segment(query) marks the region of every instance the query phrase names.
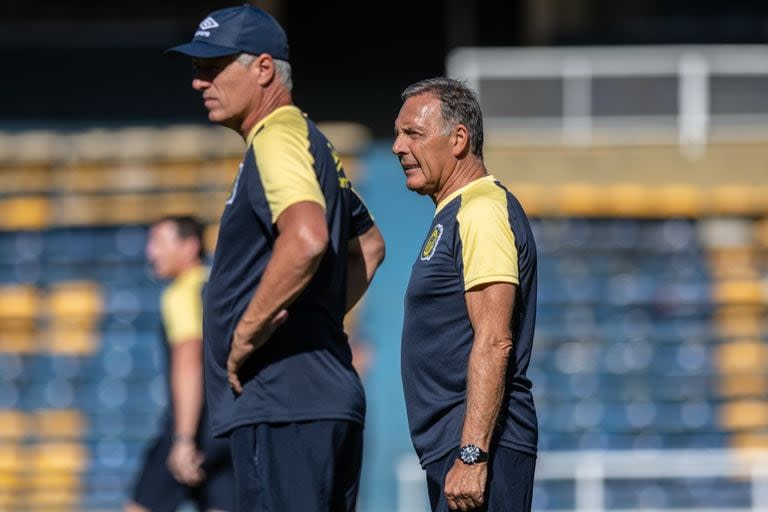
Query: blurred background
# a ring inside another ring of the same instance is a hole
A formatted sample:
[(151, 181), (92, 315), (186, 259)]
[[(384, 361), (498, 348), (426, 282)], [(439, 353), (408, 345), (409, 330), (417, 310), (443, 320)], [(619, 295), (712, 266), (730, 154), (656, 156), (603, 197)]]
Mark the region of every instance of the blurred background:
[[(296, 103), (321, 124), (342, 155), (345, 168), (375, 216), (388, 243), (388, 255), (366, 299), (347, 319), (351, 337), (366, 357), (361, 367), (369, 405), (360, 512), (425, 512), (424, 481), (410, 445), (400, 382), (399, 351), (402, 299), (410, 268), (433, 214), (431, 201), (406, 191), (400, 167), (389, 149), (401, 90), (418, 79), (445, 74), (467, 80), (478, 90), (486, 116), (486, 166), (517, 195), (530, 215), (539, 248), (539, 311), (531, 370), (541, 430), (535, 510), (768, 510), (768, 330), (768, 2), (728, 0), (541, 0), (356, 3), (273, 0), (254, 3), (274, 14), (285, 26), (291, 43)], [(191, 63), (162, 55), (163, 49), (188, 40), (207, 13), (233, 3), (191, 0), (62, 3), (49, 0), (4, 0), (0, 23), (1, 92), (0, 121), (0, 511), (117, 511), (131, 487), (141, 451), (157, 429), (165, 398), (164, 363), (158, 335), (160, 283), (153, 278), (143, 255), (148, 223), (165, 213), (197, 213), (209, 223), (207, 238), (213, 251), (218, 219), (244, 148), (237, 134), (209, 125), (199, 95), (191, 89)]]

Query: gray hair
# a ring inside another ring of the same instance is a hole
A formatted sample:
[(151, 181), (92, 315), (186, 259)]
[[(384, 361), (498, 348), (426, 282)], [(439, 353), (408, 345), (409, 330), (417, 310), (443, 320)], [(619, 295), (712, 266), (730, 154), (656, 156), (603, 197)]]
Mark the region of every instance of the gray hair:
[(403, 101), (414, 96), (427, 93), (435, 96), (441, 103), (441, 114), (446, 123), (446, 133), (456, 125), (461, 124), (465, 126), (469, 133), (469, 144), (470, 152), (482, 160), (483, 156), (483, 142), (484, 138), (482, 112), (477, 94), (467, 85), (462, 81), (445, 77), (437, 77), (422, 80), (409, 86), (402, 92), (401, 97)]
[[(289, 91), (291, 91), (293, 86), (292, 77), (292, 71), (290, 63), (288, 61), (272, 58), (275, 65), (275, 70), (276, 74), (280, 79)], [(243, 52), (238, 56), (237, 61), (244, 66), (247, 67), (256, 59), (256, 55)]]

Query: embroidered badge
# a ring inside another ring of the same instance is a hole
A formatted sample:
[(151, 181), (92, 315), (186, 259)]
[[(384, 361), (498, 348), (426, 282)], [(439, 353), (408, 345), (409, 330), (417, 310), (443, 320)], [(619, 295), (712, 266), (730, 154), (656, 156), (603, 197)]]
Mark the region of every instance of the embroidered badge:
[(443, 233), (443, 228), (442, 224), (437, 224), (432, 231), (429, 236), (424, 246), (420, 256), (420, 260), (427, 261), (431, 259), (435, 252), (439, 241)]

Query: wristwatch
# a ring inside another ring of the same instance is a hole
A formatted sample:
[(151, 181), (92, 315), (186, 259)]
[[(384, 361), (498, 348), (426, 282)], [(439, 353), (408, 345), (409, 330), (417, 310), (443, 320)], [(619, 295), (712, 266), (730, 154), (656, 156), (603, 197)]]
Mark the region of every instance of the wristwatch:
[(477, 463), (486, 462), (488, 461), (488, 453), (473, 444), (468, 444), (460, 447), (458, 457), (464, 464), (473, 465)]

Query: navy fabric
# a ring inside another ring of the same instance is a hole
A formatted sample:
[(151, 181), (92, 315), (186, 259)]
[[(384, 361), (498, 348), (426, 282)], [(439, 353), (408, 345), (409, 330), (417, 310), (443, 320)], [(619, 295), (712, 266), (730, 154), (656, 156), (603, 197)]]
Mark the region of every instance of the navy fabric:
[(345, 421), (314, 421), (297, 423), (248, 425), (236, 428), (230, 435), (231, 448), (235, 472), (237, 494), (236, 499), (238, 512), (260, 512), (269, 511), (292, 512), (354, 512), (358, 493), (363, 447), (363, 429), (358, 423)]
[[(531, 512), (536, 456), (503, 447), (499, 447), (490, 454), (488, 470), (488, 485), (486, 491), (485, 504), (480, 509), (473, 509), (479, 512)], [(458, 454), (458, 447), (446, 456), (433, 462), (425, 467), (426, 472), (428, 492), (432, 512), (449, 512), (449, 508), (444, 493), (444, 483), (448, 472), (454, 464)]]

